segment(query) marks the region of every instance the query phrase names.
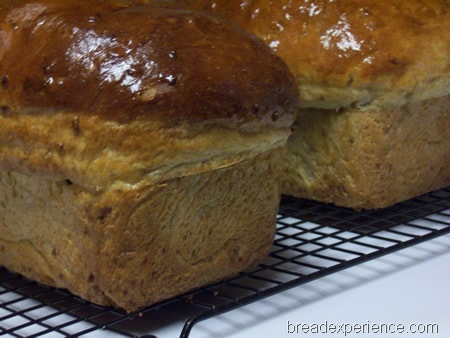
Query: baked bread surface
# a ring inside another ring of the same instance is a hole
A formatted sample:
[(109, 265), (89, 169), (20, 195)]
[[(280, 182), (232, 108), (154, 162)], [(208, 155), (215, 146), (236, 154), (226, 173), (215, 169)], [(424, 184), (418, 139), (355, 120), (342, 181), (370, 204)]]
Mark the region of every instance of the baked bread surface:
[(269, 1), (261, 0), (218, 0), (188, 0), (177, 2), (193, 8), (205, 10), (230, 19), (261, 38), (285, 60), (297, 79), (302, 97), (300, 103), (302, 107), (337, 108), (375, 103), (382, 105), (401, 105), (410, 100), (420, 100), (448, 95), (450, 91), (449, 68), (450, 49), (448, 35), (450, 28), (450, 4), (444, 0), (383, 1), (369, 0), (318, 1), (292, 0)]
[[(0, 102), (2, 109), (2, 123), (0, 153), (0, 165), (14, 170), (66, 178), (80, 184), (101, 186), (117, 179), (133, 183), (145, 172), (157, 176), (160, 172), (172, 170), (182, 162), (199, 163), (209, 160), (217, 166), (226, 165), (222, 160), (230, 154), (238, 161), (240, 154), (258, 149), (282, 141), (293, 119), (297, 91), (287, 67), (259, 41), (217, 19), (184, 11), (165, 10), (143, 5), (136, 7), (120, 2), (86, 1), (50, 1), (18, 1), (2, 4), (0, 15), (2, 27), (0, 75), (2, 79)], [(243, 132), (237, 138), (234, 132), (236, 128)], [(273, 137), (265, 137), (268, 131)], [(217, 147), (218, 142), (226, 147)]]
[(231, 275), (259, 262), (269, 250), (273, 239), (280, 192), (273, 165), (288, 137), (298, 103), (295, 81), (288, 68), (262, 41), (220, 19), (186, 10), (173, 10), (125, 1), (93, 1), (19, 0), (0, 4), (0, 264), (41, 282), (68, 289), (87, 300), (132, 311)]
[(278, 159), (279, 150), (273, 150), (227, 168), (166, 180), (157, 184), (142, 183), (133, 187), (113, 186), (102, 194), (94, 193), (70, 182), (0, 170), (0, 189), (2, 202), (0, 206), (0, 263), (9, 269), (46, 284), (67, 289), (86, 300), (102, 305), (133, 311), (231, 276), (256, 265), (267, 255), (272, 246), (280, 193), (274, 170), (269, 164)]
[(450, 43), (450, 3), (442, 0), (386, 1), (362, 0), (320, 1), (292, 0), (271, 1), (253, 0), (186, 0), (173, 3), (214, 13), (231, 20), (263, 39), (274, 51), (284, 59), (296, 77), (301, 97), (296, 127), (288, 142), (286, 153), (280, 167), (283, 193), (358, 209), (380, 208), (450, 185)]
[(383, 208), (416, 196), (445, 187), (450, 186), (450, 96), (414, 102), (395, 109), (385, 109), (377, 111), (369, 109), (349, 109), (338, 112), (325, 109), (313, 109), (302, 115), (296, 124), (296, 130), (289, 139), (282, 163), (280, 177), (283, 193), (290, 195), (326, 202), (356, 209), (372, 209)]

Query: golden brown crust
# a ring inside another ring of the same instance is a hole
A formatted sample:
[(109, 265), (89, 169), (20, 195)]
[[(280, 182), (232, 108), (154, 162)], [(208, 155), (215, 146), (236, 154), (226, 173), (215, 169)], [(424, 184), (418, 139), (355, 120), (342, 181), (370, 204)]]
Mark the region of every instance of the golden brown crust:
[(206, 123), (183, 124), (177, 127), (165, 128), (155, 121), (136, 121), (125, 124), (103, 120), (95, 116), (79, 115), (65, 112), (34, 114), (18, 114), (10, 116), (0, 116), (0, 167), (7, 170), (42, 176), (58, 180), (67, 179), (89, 190), (100, 192), (114, 184), (134, 185), (143, 180), (154, 183), (180, 176), (184, 176), (230, 166), (285, 143), (289, 134), (289, 129), (248, 132)]
[(263, 0), (187, 0), (178, 2), (196, 9), (204, 9), (230, 19), (263, 39), (285, 60), (297, 78), (302, 96), (301, 105), (305, 107), (334, 108), (352, 105), (365, 105), (375, 100), (384, 105), (402, 104), (413, 97), (418, 100), (448, 95), (450, 91), (450, 47), (448, 36), (450, 29), (450, 3), (444, 0), (384, 1), (370, 0), (320, 1), (292, 0), (269, 1)]

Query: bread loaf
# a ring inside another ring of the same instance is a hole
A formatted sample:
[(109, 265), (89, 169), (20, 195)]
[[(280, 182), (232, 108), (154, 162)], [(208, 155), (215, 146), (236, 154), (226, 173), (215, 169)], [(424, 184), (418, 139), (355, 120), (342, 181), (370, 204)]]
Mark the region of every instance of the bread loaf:
[(296, 129), (288, 142), (287, 151), (281, 167), (282, 188), (284, 193), (358, 209), (380, 208), (450, 185), (450, 38), (450, 3), (444, 0), (381, 1), (371, 0), (312, 1), (300, 0), (263, 1), (259, 0), (185, 0), (174, 3), (211, 12), (234, 21), (242, 27), (262, 38), (279, 55), (284, 59), (296, 77), (301, 97)]
[(261, 260), (271, 247), (280, 193), (273, 166), (288, 137), (298, 103), (295, 81), (284, 63), (261, 41), (222, 20), (185, 10), (167, 10), (149, 5), (131, 5), (128, 1), (48, 0), (2, 1), (0, 10), (0, 264), (37, 281), (67, 289), (89, 301), (132, 311), (237, 273)]

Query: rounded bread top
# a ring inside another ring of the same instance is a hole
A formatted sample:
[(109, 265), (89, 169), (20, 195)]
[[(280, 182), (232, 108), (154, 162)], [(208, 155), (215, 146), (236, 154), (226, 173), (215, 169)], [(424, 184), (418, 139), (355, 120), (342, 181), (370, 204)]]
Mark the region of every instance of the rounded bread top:
[(210, 120), (223, 120), (234, 125), (253, 124), (266, 127), (285, 128), (292, 123), (297, 102), (297, 90), (294, 79), (284, 62), (261, 41), (237, 27), (215, 17), (186, 10), (164, 9), (149, 5), (131, 5), (129, 1), (45, 0), (20, 0), (12, 2), (5, 2), (0, 5), (0, 104), (10, 110), (30, 113), (67, 110), (81, 114), (89, 114), (121, 122), (139, 119), (153, 119), (171, 125), (180, 123)]
[(244, 28), (260, 37), (284, 59), (298, 80), (302, 105), (307, 106), (333, 108), (351, 105), (365, 105), (379, 98), (386, 101), (418, 100), (450, 94), (450, 3), (445, 0), (395, 0), (391, 1), (369, 0), (278, 0), (274, 1), (258, 0), (185, 0), (192, 8), (210, 11), (233, 20)]

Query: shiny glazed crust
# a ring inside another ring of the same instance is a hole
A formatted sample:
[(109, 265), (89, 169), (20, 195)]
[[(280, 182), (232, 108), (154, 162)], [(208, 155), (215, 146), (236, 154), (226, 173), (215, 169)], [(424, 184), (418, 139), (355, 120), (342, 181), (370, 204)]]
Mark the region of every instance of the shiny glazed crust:
[(263, 0), (184, 0), (177, 4), (205, 10), (233, 20), (242, 27), (262, 38), (273, 50), (285, 60), (297, 79), (302, 97), (301, 107), (336, 108), (374, 104), (385, 106), (400, 105), (412, 100), (420, 100), (448, 95), (450, 91), (450, 69), (449, 64), (450, 46), (447, 38), (450, 27), (450, 4), (444, 0), (383, 1), (371, 0), (312, 1), (300, 0), (267, 1)]
[(169, 10), (142, 4), (135, 6), (129, 1), (96, 1), (18, 0), (0, 4), (0, 264), (39, 281), (64, 288), (98, 304), (116, 306), (131, 311), (236, 273), (258, 262), (271, 247), (280, 192), (272, 167), (273, 158), (287, 140), (298, 103), (295, 82), (286, 65), (261, 41), (222, 20), (187, 10)]
[(233, 0), (190, 0), (173, 2), (214, 13), (232, 20), (261, 38), (284, 59), (296, 77), (301, 97), (296, 127), (288, 142), (287, 151), (281, 168), (282, 192), (302, 198), (308, 198), (358, 209), (371, 209), (385, 207), (450, 184), (450, 58), (450, 41), (447, 36), (450, 29), (450, 3), (444, 0), (384, 1), (367, 0), (317, 1), (295, 0), (291, 1)]
[(164, 10), (149, 6), (135, 6), (98, 1), (47, 1), (17, 1), (0, 6), (1, 37), (0, 42), (0, 75), (3, 81), (0, 90), (1, 120), (0, 167), (27, 173), (69, 179), (79, 184), (98, 189), (118, 179), (132, 184), (145, 175), (157, 181), (183, 164), (190, 173), (234, 163), (244, 157), (283, 143), (292, 121), (297, 99), (297, 91), (287, 67), (262, 42), (219, 20), (187, 11)]

